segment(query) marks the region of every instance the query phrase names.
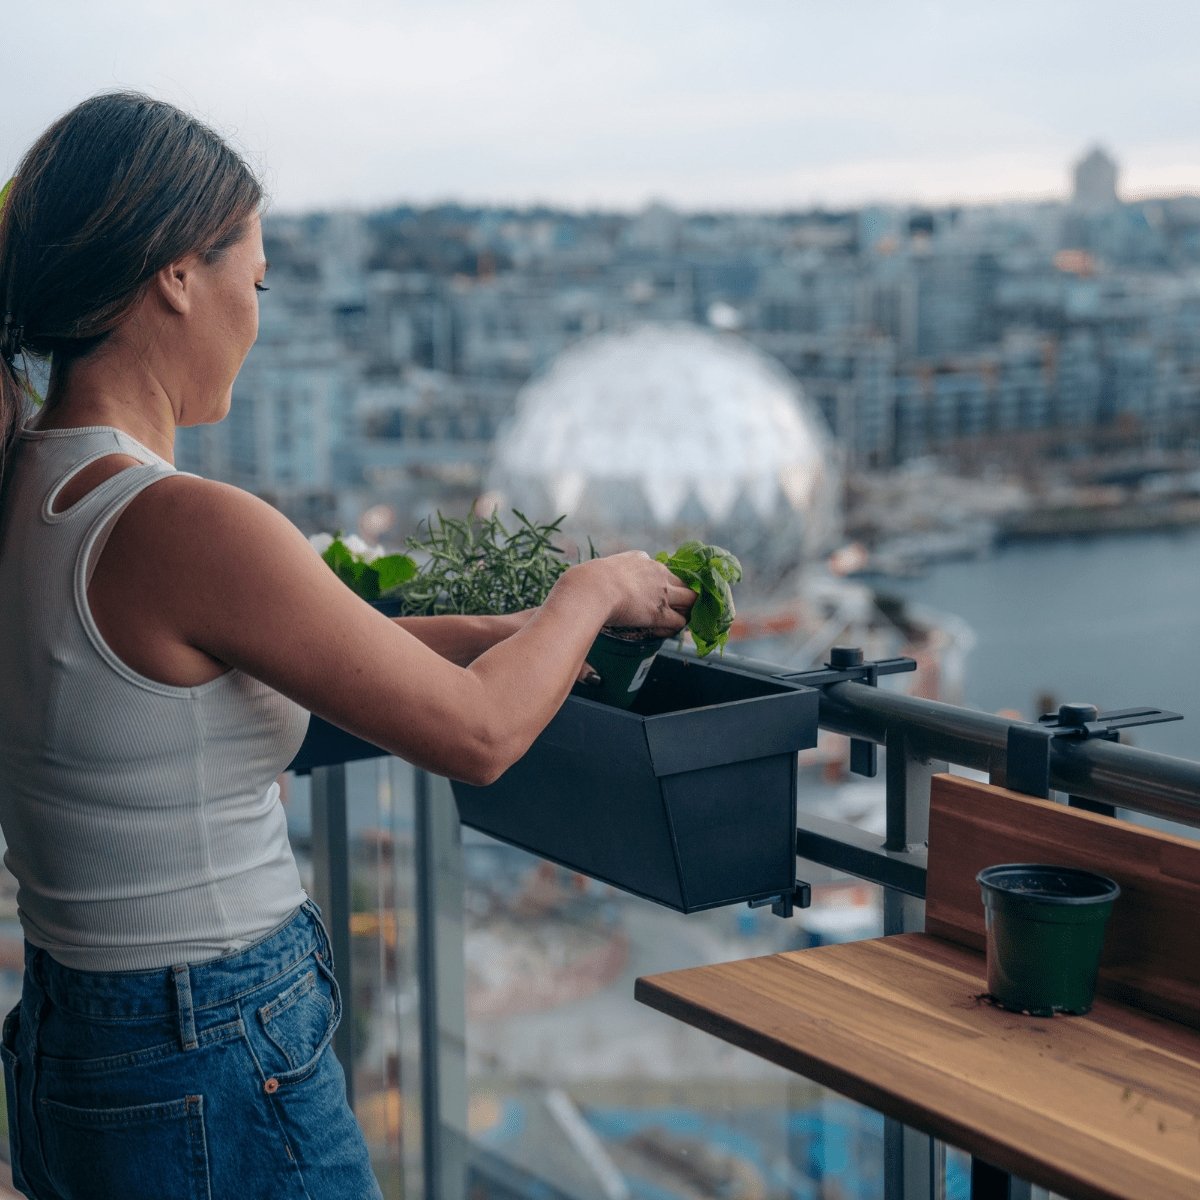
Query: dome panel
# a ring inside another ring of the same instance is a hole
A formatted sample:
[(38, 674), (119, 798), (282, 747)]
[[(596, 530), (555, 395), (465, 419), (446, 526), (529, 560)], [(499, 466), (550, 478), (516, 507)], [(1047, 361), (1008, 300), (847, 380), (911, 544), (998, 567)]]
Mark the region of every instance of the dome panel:
[(553, 507), (562, 513), (570, 513), (575, 509), (586, 485), (586, 475), (581, 471), (569, 471), (550, 478), (549, 483), (549, 491)]
[(688, 481), (681, 476), (665, 472), (653, 474), (645, 478), (643, 483), (654, 522), (659, 527), (670, 528), (676, 521), (688, 489)]

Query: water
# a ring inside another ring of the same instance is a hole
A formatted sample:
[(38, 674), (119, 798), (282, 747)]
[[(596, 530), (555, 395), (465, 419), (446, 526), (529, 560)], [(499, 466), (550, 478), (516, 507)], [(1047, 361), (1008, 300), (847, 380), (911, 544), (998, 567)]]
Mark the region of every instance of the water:
[(967, 662), (965, 703), (983, 710), (1015, 709), (1027, 718), (1034, 718), (1036, 698), (1046, 692), (1058, 702), (1085, 701), (1102, 708), (1156, 707), (1183, 713), (1185, 721), (1133, 730), (1122, 735), (1122, 741), (1180, 757), (1200, 759), (1200, 531), (1014, 544), (980, 560), (939, 563), (920, 579), (881, 582), (879, 589), (964, 618), (977, 638)]

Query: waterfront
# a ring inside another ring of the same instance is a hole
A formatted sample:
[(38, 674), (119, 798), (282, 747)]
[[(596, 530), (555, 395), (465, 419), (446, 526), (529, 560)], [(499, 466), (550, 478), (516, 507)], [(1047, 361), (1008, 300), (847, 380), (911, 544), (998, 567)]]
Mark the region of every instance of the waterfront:
[(1084, 700), (1105, 709), (1152, 706), (1183, 713), (1185, 721), (1136, 730), (1122, 739), (1148, 749), (1187, 758), (1200, 758), (1200, 678), (1195, 650), (1200, 643), (1200, 530), (1065, 539), (1008, 545), (980, 558), (935, 564), (920, 578), (878, 581), (878, 590), (963, 618), (976, 638), (967, 660), (965, 703), (992, 712), (1011, 708), (1032, 719), (1037, 697), (1045, 693), (1060, 701)]

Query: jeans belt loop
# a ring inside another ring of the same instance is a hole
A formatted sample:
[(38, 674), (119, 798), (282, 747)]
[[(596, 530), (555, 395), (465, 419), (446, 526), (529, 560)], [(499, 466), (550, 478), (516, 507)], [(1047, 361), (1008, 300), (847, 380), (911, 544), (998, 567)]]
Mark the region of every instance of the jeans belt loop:
[(319, 954), (330, 968), (332, 970), (334, 966), (331, 940), (326, 927), (319, 908), (310, 898), (304, 903), (316, 927), (315, 931), (318, 940)]
[(196, 1035), (189, 966), (185, 963), (172, 967), (178, 1011), (181, 1047), (185, 1051), (198, 1048), (198, 1043)]

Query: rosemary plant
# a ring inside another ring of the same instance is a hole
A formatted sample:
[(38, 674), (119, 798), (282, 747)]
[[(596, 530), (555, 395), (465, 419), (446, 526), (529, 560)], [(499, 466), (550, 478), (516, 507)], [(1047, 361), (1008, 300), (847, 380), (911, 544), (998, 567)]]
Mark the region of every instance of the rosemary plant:
[(538, 606), (544, 601), (555, 581), (570, 565), (563, 551), (555, 543), (565, 516), (547, 524), (536, 524), (516, 509), (512, 511), (518, 525), (510, 530), (496, 513), (486, 518), (451, 518), (440, 513), (422, 522), (417, 535), (408, 540), (409, 548), (421, 562), (415, 575), (394, 594), (402, 601), (402, 615), (479, 614), (506, 614)]

